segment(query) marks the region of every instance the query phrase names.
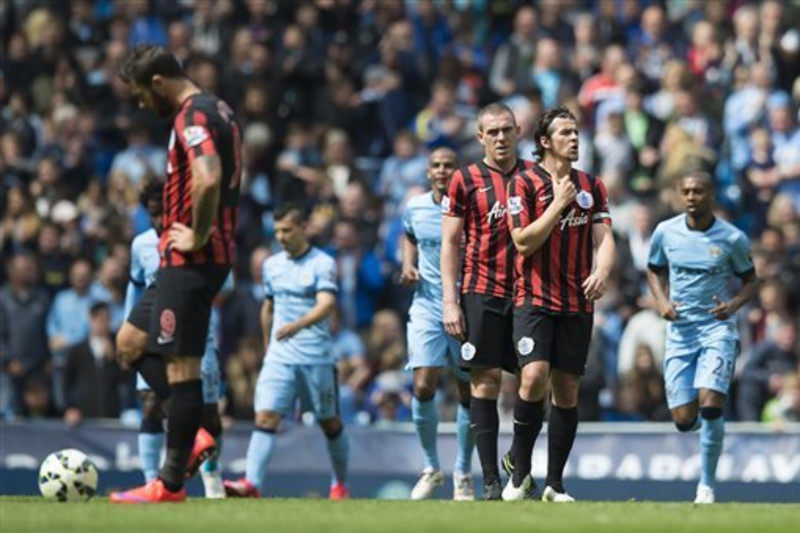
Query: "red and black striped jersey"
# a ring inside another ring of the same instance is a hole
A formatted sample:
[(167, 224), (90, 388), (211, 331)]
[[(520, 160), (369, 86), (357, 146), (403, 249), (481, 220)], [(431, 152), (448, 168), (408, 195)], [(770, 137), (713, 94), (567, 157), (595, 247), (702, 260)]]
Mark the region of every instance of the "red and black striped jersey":
[(533, 163), (519, 159), (514, 169), (507, 173), (489, 166), (482, 161), (457, 170), (451, 178), (448, 193), (442, 200), (442, 215), (464, 218), (464, 239), (465, 245), (461, 287), (462, 293), (474, 293), (510, 299), (513, 295), (513, 274), (515, 249), (508, 230), (506, 218), (506, 187), (513, 175), (532, 167)]
[[(578, 191), (574, 202), (562, 212), (561, 217), (548, 238), (541, 247), (528, 257), (517, 254), (515, 264), (516, 274), (514, 296), (515, 306), (530, 305), (556, 312), (593, 312), (593, 302), (586, 299), (582, 287), (584, 280), (591, 274), (594, 254), (593, 224), (611, 224), (606, 190), (603, 182), (586, 173), (573, 169), (570, 178)], [(514, 176), (508, 187), (508, 224), (511, 229), (524, 228), (542, 215), (553, 200), (552, 179), (545, 169), (538, 164), (531, 169)]]
[[(239, 127), (234, 120), (232, 111), (226, 103), (210, 94), (200, 93), (189, 98), (183, 103), (175, 116), (169, 142), (167, 175), (164, 187), (162, 220), (164, 229), (159, 245), (161, 257), (161, 267), (177, 267), (189, 265), (232, 265), (235, 249), (234, 235), (237, 221), (241, 170), (240, 147), (241, 143)], [(185, 254), (167, 246), (167, 237), (170, 226), (178, 221), (192, 228), (192, 164), (196, 158), (213, 154), (219, 155), (222, 168), (219, 203), (209, 239), (205, 247), (193, 253)]]

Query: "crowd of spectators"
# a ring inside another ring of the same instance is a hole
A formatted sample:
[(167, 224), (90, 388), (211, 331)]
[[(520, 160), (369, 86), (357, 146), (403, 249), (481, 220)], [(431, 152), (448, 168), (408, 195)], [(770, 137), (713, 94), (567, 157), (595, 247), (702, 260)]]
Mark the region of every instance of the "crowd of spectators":
[[(260, 264), (276, 250), (271, 215), (274, 205), (291, 200), (303, 202), (311, 212), (308, 228), (312, 242), (336, 257), (340, 275), (340, 305), (334, 320), (344, 416), (349, 423), (381, 423), (409, 419), (410, 390), (404, 324), (411, 293), (397, 283), (403, 202), (426, 189), (426, 152), (434, 146), (452, 146), (464, 163), (480, 156), (475, 119), (478, 107), (499, 99), (510, 105), (521, 127), (520, 156), (533, 159), (532, 127), (541, 110), (563, 102), (580, 117), (580, 168), (600, 175), (608, 187), (619, 252), (618, 267), (596, 314), (596, 331), (581, 397), (581, 417), (596, 420), (667, 420), (662, 375), (664, 324), (655, 312), (644, 281), (650, 236), (656, 223), (679, 210), (674, 181), (690, 168), (704, 168), (716, 176), (719, 214), (748, 232), (762, 285), (757, 300), (740, 313), (742, 345), (727, 415), (731, 420), (797, 420), (800, 416), (798, 313), (800, 306), (800, 5), (785, 1), (485, 0), (0, 0), (0, 177), (0, 246), (5, 268), (0, 269), (0, 408), (6, 416), (32, 417), (63, 416), (70, 424), (92, 416), (115, 417), (136, 406), (130, 373), (115, 366), (111, 335), (120, 326), (131, 238), (149, 226), (147, 214), (137, 201), (142, 184), (164, 176), (167, 127), (139, 108), (116, 73), (127, 52), (138, 43), (156, 43), (174, 52), (197, 85), (225, 99), (236, 111), (243, 133), (243, 183), (238, 240), (237, 285), (218, 305), (221, 360), (227, 379), (226, 414), (244, 420), (252, 416), (252, 396), (262, 357), (258, 313), (262, 295)], [(443, 418), (453, 415), (456, 395), (450, 381), (442, 381)], [(514, 387), (510, 383), (501, 402), (510, 418)]]

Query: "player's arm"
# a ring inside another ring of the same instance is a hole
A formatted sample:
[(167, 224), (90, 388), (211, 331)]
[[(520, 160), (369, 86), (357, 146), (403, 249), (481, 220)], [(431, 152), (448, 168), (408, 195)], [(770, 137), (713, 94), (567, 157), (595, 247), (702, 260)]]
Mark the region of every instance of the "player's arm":
[(260, 321), (262, 332), (264, 353), (266, 353), (269, 345), (274, 313), (274, 300), (270, 297), (266, 297), (262, 305), (260, 312)]
[(577, 191), (575, 187), (568, 178), (553, 179), (553, 199), (543, 214), (524, 227), (511, 230), (512, 239), (518, 252), (527, 257), (534, 253), (546, 242), (559, 220), (564, 209), (570, 205), (575, 198)]
[(595, 253), (595, 268), (591, 275), (587, 277), (583, 284), (585, 296), (590, 300), (596, 300), (603, 296), (606, 289), (606, 283), (614, 264), (616, 251), (614, 237), (610, 224), (602, 223), (592, 224), (592, 230)]
[(461, 341), (465, 340), (466, 322), (459, 304), (457, 287), (458, 273), (460, 265), (460, 246), (464, 223), (464, 219), (460, 217), (448, 216), (442, 216), (442, 238), (440, 258), (443, 294), (443, 321), (446, 332)]
[(748, 239), (743, 235), (739, 235), (733, 243), (731, 255), (731, 268), (742, 281), (742, 285), (737, 295), (727, 302), (723, 302), (715, 295), (713, 299), (714, 306), (709, 312), (717, 319), (724, 320), (733, 315), (756, 295), (759, 285), (759, 281), (756, 275), (754, 265), (750, 253), (750, 247)]
[(402, 238), (402, 262), (401, 283), (405, 285), (414, 285), (419, 282), (420, 276), (419, 271), (417, 267), (418, 263), (418, 248), (416, 242), (406, 233)]
[(676, 308), (678, 304), (670, 301), (668, 294), (669, 290), (668, 271), (666, 267), (657, 267), (650, 265), (647, 272), (647, 279), (649, 287), (655, 299), (658, 311), (662, 318), (669, 321), (676, 321), (679, 317)]
[(336, 305), (336, 296), (334, 292), (325, 290), (317, 292), (315, 305), (309, 311), (294, 322), (284, 325), (276, 332), (276, 340), (283, 340), (289, 338), (302, 329), (309, 327), (326, 318), (332, 313)]

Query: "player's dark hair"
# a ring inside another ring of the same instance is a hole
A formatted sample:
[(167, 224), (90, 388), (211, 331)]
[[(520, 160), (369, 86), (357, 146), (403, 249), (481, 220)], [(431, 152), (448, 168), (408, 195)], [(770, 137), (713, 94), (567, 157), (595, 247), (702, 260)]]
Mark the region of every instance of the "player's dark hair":
[(151, 202), (161, 204), (163, 200), (163, 183), (153, 180), (148, 183), (141, 191), (139, 199), (141, 205), (147, 209), (148, 209)]
[(290, 216), (295, 224), (301, 224), (307, 221), (307, 212), (304, 206), (293, 202), (287, 202), (276, 207), (273, 213), (274, 220), (278, 221)]
[(536, 145), (538, 153), (540, 157), (544, 157), (544, 148), (541, 143), (541, 137), (549, 138), (552, 132), (551, 129), (552, 123), (557, 119), (569, 119), (578, 122), (575, 116), (566, 106), (560, 106), (549, 110), (542, 114), (537, 121), (536, 127), (534, 133), (534, 141)]
[(478, 111), (477, 118), (478, 127), (479, 131), (482, 131), (482, 119), (486, 114), (495, 115), (500, 115), (506, 113), (510, 115), (515, 125), (516, 125), (516, 118), (513, 112), (509, 106), (501, 102), (494, 102), (485, 106)]
[(691, 170), (682, 176), (678, 181), (679, 185), (686, 179), (691, 178), (697, 179), (704, 183), (708, 188), (709, 190), (714, 191), (716, 188), (716, 184), (713, 177), (710, 173), (697, 169), (699, 170)]
[(110, 307), (107, 303), (102, 301), (94, 302), (90, 307), (89, 312), (89, 316), (94, 317), (100, 313), (104, 311), (110, 311)]
[(165, 48), (153, 45), (139, 45), (130, 53), (121, 66), (119, 72), (120, 77), (127, 83), (135, 83), (142, 86), (149, 87), (153, 76), (158, 75), (167, 78), (181, 78), (186, 76), (175, 56)]

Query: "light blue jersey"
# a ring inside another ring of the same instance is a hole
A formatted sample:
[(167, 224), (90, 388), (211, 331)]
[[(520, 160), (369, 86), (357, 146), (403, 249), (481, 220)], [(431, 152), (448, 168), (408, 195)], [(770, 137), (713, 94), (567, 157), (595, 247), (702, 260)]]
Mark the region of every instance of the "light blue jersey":
[(309, 312), (316, 304), (317, 292), (325, 292), (338, 293), (336, 264), (334, 259), (315, 247), (310, 247), (305, 254), (297, 258), (292, 258), (284, 250), (266, 260), (263, 266), (263, 280), (266, 298), (273, 299), (273, 320), (267, 358), (280, 363), (294, 365), (329, 365), (335, 363), (331, 349), (332, 339), (329, 323), (327, 318), (299, 331), (289, 339), (277, 340), (276, 333), (285, 325), (293, 322)]
[(668, 323), (665, 365), (665, 380), (670, 408), (692, 401), (696, 396), (696, 389), (705, 388), (727, 393), (738, 347), (739, 336), (735, 317), (719, 320), (709, 313), (715, 305), (714, 297), (727, 302), (731, 297), (729, 286), (732, 276), (744, 277), (754, 272), (754, 265), (750, 256), (749, 243), (745, 234), (727, 222), (717, 219), (707, 231), (694, 231), (688, 227), (686, 215), (680, 215), (658, 225), (653, 234), (649, 259), (650, 270), (658, 271), (669, 268), (669, 299), (677, 304), (678, 320)]
[(409, 313), (410, 318), (408, 329), (409, 362), (407, 368), (434, 367), (454, 367), (460, 380), (467, 378), (458, 367), (459, 344), (444, 331), (442, 314), (443, 302), (440, 262), (442, 217), (440, 204), (435, 203), (432, 191), (415, 197), (409, 200), (403, 213), (403, 223), (406, 236), (418, 249), (418, 267), (420, 279)]
[[(131, 255), (130, 278), (126, 294), (124, 315), (127, 317), (142, 295), (145, 289), (153, 285), (159, 267), (160, 259), (158, 248), (159, 237), (155, 229), (151, 228), (135, 237), (131, 246)], [(218, 321), (213, 312), (207, 337), (206, 348), (201, 364), (204, 403), (216, 403), (219, 399), (221, 380), (217, 356), (218, 345), (215, 332)], [(149, 390), (149, 387), (140, 374), (137, 374), (137, 390)], [(224, 286), (229, 287), (233, 280), (230, 275)]]

